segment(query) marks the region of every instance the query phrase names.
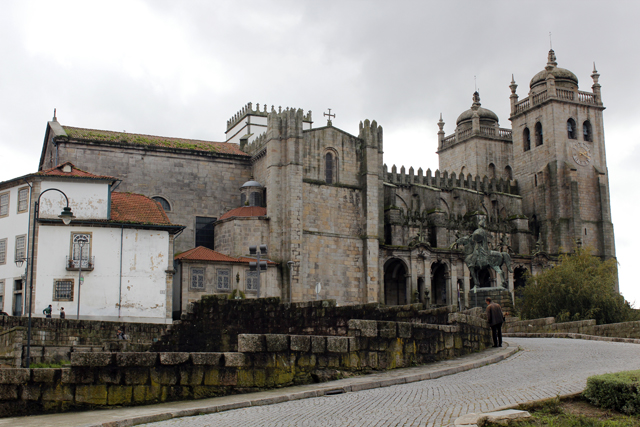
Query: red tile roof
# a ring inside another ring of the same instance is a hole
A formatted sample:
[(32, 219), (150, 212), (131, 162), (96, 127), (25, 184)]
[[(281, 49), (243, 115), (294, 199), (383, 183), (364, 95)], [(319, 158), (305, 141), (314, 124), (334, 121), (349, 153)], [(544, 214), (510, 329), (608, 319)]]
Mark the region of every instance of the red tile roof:
[(250, 206), (244, 206), (242, 207), (236, 208), (229, 211), (222, 215), (219, 219), (220, 220), (233, 217), (251, 217), (266, 216), (267, 212), (266, 208), (262, 207)]
[[(256, 259), (245, 257), (236, 258), (225, 255), (221, 253), (199, 245), (198, 247), (188, 250), (179, 254), (174, 257), (175, 260), (206, 261), (230, 262), (235, 263), (248, 263), (252, 261), (256, 261)], [(267, 264), (276, 265), (277, 263), (271, 261), (267, 261)]]
[(231, 143), (196, 140), (129, 133), (79, 128), (67, 126), (62, 126), (69, 139), (121, 143), (136, 145), (151, 146), (201, 151), (212, 152), (245, 156), (250, 156), (239, 149), (239, 145)]
[(113, 192), (111, 195), (111, 221), (116, 222), (122, 222), (148, 224), (163, 225), (173, 225), (169, 220), (165, 212), (159, 203), (143, 195), (131, 193)]
[[(102, 176), (93, 174), (80, 169), (76, 167), (72, 162), (66, 162), (55, 167), (50, 169), (37, 172), (35, 175), (54, 176), (60, 176), (82, 178), (96, 179), (107, 180), (116, 180), (116, 178), (111, 176)], [(65, 166), (70, 166), (70, 172), (66, 172), (63, 170)]]

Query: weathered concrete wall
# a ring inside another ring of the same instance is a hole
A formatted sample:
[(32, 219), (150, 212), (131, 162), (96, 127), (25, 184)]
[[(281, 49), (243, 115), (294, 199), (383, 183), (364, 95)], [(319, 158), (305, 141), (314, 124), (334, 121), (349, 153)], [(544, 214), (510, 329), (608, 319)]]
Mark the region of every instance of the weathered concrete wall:
[(6, 369), (0, 371), (0, 416), (9, 416), (113, 406), (133, 405), (218, 396), (335, 379), (347, 372), (361, 373), (405, 367), (459, 356), (484, 349), (490, 342), (489, 332), (484, 320), (460, 313), (449, 315), (450, 325), (434, 325), (418, 323), (352, 320), (347, 323), (348, 336), (327, 336), (256, 334), (238, 336), (238, 352), (198, 353), (72, 353), (71, 367), (58, 369)]

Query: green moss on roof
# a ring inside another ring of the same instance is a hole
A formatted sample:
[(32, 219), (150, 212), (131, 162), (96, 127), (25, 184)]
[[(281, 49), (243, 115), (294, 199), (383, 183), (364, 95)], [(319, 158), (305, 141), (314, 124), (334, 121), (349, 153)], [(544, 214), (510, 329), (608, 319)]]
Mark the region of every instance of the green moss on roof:
[(229, 143), (184, 139), (120, 132), (78, 128), (66, 126), (63, 127), (69, 139), (84, 140), (103, 142), (121, 143), (144, 146), (150, 146), (212, 152), (247, 156), (247, 154), (241, 151), (238, 145)]

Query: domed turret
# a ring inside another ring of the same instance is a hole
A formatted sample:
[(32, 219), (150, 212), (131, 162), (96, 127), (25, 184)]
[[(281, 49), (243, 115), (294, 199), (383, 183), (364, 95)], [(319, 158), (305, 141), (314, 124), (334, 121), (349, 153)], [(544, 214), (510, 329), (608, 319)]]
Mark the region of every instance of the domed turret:
[(472, 119), (475, 112), (478, 114), (481, 124), (485, 125), (492, 125), (497, 124), (499, 120), (497, 115), (493, 111), (481, 107), (480, 98), (479, 94), (476, 90), (473, 95), (473, 103), (470, 109), (467, 110), (460, 114), (456, 121), (456, 125), (458, 126), (467, 122), (471, 122)]
[(546, 67), (532, 78), (530, 82), (530, 89), (533, 89), (539, 86), (545, 86), (547, 77), (550, 75), (554, 76), (556, 86), (570, 88), (577, 88), (578, 84), (578, 77), (572, 72), (563, 68), (557, 67), (555, 52), (551, 49), (548, 55), (548, 62)]
[(241, 188), (241, 206), (263, 206), (263, 187), (258, 181), (250, 180), (243, 184)]

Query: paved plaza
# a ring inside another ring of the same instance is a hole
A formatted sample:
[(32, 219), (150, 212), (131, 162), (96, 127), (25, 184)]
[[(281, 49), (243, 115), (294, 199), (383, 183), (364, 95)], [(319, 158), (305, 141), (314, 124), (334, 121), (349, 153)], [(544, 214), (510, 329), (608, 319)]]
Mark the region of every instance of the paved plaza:
[(521, 338), (508, 338), (509, 343), (522, 347), (522, 351), (499, 363), (436, 379), (407, 384), (257, 407), (253, 407), (206, 415), (169, 420), (145, 425), (149, 427), (250, 426), (441, 426), (451, 423), (459, 416), (473, 412), (487, 412), (497, 408), (581, 391), (585, 387), (587, 376), (623, 370), (640, 369), (640, 345), (609, 342), (545, 338), (541, 339)]
[[(125, 426), (136, 425), (152, 420), (167, 420), (143, 425), (148, 427), (303, 426), (446, 426), (462, 415), (489, 411), (530, 401), (579, 392), (585, 387), (587, 377), (597, 374), (640, 368), (640, 344), (553, 338), (510, 338), (510, 349), (494, 349), (420, 367), (402, 369), (326, 383), (284, 388), (258, 393), (200, 400), (82, 412), (0, 419), (0, 426), (23, 427)], [(340, 389), (363, 390), (325, 396), (326, 391)], [(215, 412), (205, 415), (177, 418), (182, 415)], [(523, 349), (506, 359), (518, 346)], [(430, 376), (435, 379), (417, 381)]]

